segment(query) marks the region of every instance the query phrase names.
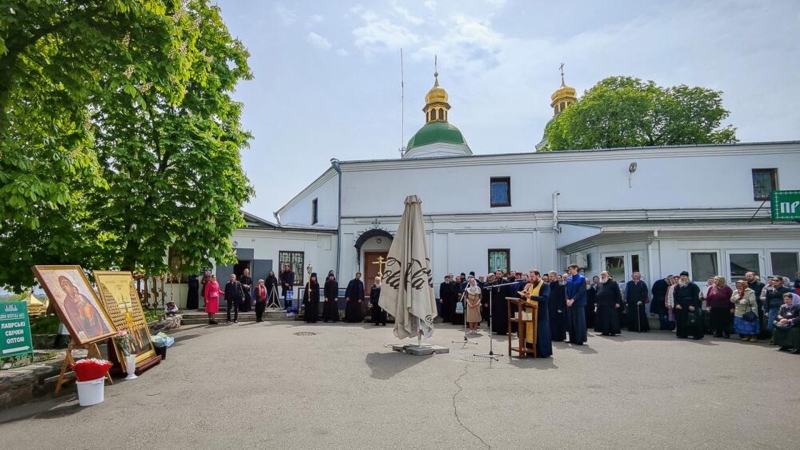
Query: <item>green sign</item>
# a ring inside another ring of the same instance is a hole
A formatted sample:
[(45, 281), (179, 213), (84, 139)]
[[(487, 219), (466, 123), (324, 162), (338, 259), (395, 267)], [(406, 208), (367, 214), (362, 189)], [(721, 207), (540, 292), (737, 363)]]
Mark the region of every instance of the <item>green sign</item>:
[(33, 347), (26, 301), (19, 301), (17, 302), (0, 302), (0, 358), (4, 358), (33, 353)]
[(773, 220), (778, 220), (793, 221), (800, 220), (800, 191), (773, 191), (771, 194), (771, 215)]

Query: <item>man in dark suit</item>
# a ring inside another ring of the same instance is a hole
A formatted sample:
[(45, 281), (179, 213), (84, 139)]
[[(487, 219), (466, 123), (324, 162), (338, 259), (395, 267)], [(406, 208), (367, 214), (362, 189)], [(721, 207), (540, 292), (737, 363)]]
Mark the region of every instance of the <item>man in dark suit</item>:
[(233, 307), (234, 313), (234, 323), (238, 323), (238, 314), (241, 302), (244, 300), (244, 291), (242, 285), (236, 278), (236, 274), (231, 274), (228, 283), (226, 283), (224, 291), (227, 313), (227, 322), (230, 323), (231, 319), (231, 310)]
[(291, 268), (289, 264), (286, 264), (284, 271), (280, 273), (280, 278), (282, 290), (282, 295), (283, 295), (286, 307), (288, 308), (292, 306), (292, 301), (287, 299), (287, 292), (293, 291), (295, 275)]

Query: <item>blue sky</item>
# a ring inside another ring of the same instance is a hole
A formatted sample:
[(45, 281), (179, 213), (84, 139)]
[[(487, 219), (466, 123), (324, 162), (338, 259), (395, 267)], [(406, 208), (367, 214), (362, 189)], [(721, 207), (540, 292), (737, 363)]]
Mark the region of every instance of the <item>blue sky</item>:
[(800, 139), (800, 2), (795, 0), (694, 2), (690, 1), (618, 1), (460, 0), (291, 1), (218, 0), (222, 15), (232, 34), (242, 40), (251, 53), (250, 63), (255, 79), (241, 84), (234, 96), (245, 104), (243, 125), (255, 135), (248, 150), (243, 151), (243, 165), (257, 193), (244, 209), (272, 221), (272, 214), (329, 167), (330, 157), (342, 160), (397, 158), (401, 144), (399, 48), (405, 49), (405, 136), (406, 142), (423, 124), (424, 95), (432, 85), (434, 53), (438, 55), (440, 82), (450, 95), (450, 121), (461, 129), (475, 154), (532, 151), (551, 115), (549, 96), (559, 85), (558, 64), (565, 62), (566, 82), (581, 93), (605, 77), (622, 74), (652, 80), (663, 85), (698, 85), (724, 91), (724, 106), (732, 112), (727, 122), (736, 126), (742, 142)]

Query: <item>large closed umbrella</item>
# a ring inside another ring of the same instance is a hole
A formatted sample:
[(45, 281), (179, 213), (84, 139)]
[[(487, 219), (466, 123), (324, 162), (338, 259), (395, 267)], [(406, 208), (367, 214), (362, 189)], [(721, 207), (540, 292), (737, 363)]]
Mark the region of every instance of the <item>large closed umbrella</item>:
[(409, 337), (431, 337), (434, 328), (433, 320), (436, 316), (436, 308), (430, 264), (428, 257), (425, 230), (422, 217), (421, 200), (415, 195), (406, 196), (404, 210), (397, 233), (388, 252), (387, 261), (383, 276), (379, 305), (395, 317), (394, 335), (401, 339)]

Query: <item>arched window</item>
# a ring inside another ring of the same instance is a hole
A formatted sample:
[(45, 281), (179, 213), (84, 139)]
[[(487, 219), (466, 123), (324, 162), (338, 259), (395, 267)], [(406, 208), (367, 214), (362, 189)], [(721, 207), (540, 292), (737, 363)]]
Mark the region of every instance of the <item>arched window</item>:
[(444, 120), (444, 110), (440, 108), (438, 111), (438, 116), (439, 120)]

